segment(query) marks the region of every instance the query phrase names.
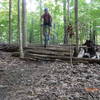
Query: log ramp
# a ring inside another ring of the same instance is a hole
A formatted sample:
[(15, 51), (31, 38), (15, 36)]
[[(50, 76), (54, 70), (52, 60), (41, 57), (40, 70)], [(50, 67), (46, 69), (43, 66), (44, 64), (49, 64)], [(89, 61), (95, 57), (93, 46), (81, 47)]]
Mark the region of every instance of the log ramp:
[[(42, 46), (31, 46), (33, 45), (29, 46), (26, 48), (24, 48), (24, 56), (25, 54), (24, 60), (41, 61), (39, 60), (48, 61), (65, 61), (69, 63), (70, 61), (70, 49), (68, 45), (67, 46), (65, 45), (59, 45), (55, 46), (53, 45), (49, 46), (46, 48), (45, 48)], [(12, 52), (12, 56), (15, 57), (19, 57), (19, 49), (17, 45), (1, 44), (0, 45), (0, 50), (8, 52)], [(73, 63), (73, 64), (76, 63), (74, 64), (79, 63), (96, 63), (100, 64), (100, 59), (83, 58), (72, 57)], [(71, 54), (73, 54), (74, 50), (74, 46), (72, 46)]]

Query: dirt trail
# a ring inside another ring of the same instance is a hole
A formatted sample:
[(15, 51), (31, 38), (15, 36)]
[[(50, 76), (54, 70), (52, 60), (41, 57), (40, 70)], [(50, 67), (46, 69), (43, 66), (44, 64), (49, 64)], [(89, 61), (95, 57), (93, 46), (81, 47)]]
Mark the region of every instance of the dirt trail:
[[(90, 64), (86, 65), (81, 63), (82, 64), (75, 65), (72, 67), (71, 68), (70, 64), (63, 62), (38, 62), (26, 61), (22, 61), (18, 58), (13, 58), (10, 53), (2, 52), (0, 50), (0, 100), (95, 100), (100, 100), (99, 95), (100, 97), (100, 90), (99, 92), (100, 86), (100, 65), (96, 64)], [(97, 91), (86, 91), (85, 88), (98, 88)]]

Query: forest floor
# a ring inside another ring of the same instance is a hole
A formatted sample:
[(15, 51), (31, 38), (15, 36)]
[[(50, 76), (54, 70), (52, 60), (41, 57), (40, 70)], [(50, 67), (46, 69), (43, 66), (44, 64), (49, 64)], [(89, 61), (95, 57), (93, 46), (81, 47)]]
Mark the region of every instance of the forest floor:
[(0, 51), (0, 100), (100, 100), (100, 90), (99, 92), (100, 86), (100, 65), (96, 64), (87, 64), (87, 65), (82, 63), (75, 65), (71, 66), (66, 62), (50, 62), (42, 61), (38, 62), (32, 61), (24, 61), (18, 58), (11, 57), (11, 53), (4, 52)]

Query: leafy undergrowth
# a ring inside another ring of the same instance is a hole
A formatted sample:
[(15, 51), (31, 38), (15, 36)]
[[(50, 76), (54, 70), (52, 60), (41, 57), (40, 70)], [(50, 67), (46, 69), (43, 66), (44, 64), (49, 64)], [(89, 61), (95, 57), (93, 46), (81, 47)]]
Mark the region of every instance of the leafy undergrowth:
[(86, 65), (81, 63), (73, 66), (65, 62), (44, 62), (46, 61), (41, 62), (23, 61), (18, 58), (13, 58), (10, 53), (2, 52), (0, 50), (0, 100), (95, 100), (100, 100), (99, 96), (100, 94), (100, 90), (99, 92), (100, 86), (100, 65), (96, 64), (90, 64)]

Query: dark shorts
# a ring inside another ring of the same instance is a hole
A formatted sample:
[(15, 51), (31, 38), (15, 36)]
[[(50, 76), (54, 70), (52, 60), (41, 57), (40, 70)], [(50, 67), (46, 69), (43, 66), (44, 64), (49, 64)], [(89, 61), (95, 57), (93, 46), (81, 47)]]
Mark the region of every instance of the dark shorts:
[(51, 27), (52, 26), (51, 23), (45, 23), (42, 25)]

